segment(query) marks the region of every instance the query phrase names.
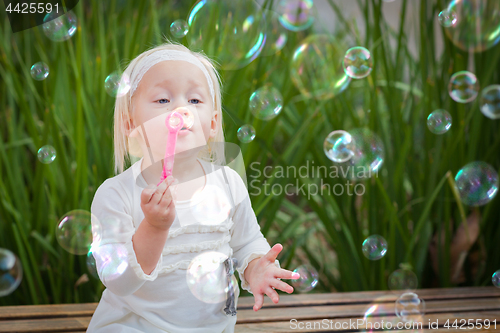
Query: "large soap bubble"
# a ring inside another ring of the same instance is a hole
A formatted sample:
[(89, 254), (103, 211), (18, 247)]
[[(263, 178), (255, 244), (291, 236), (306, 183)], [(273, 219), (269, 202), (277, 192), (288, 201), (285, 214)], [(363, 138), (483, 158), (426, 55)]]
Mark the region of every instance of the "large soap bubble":
[(215, 0), (200, 0), (193, 7), (188, 17), (189, 31), (186, 37), (191, 49), (195, 51), (202, 51), (220, 64), (223, 69), (230, 70), (238, 69), (247, 65), (255, 59), (263, 49), (265, 42), (266, 25), (261, 23), (263, 16), (259, 10), (257, 4), (253, 1)]
[(480, 52), (488, 49), (497, 44), (500, 40), (500, 1), (482, 0), (451, 0), (445, 10), (450, 13), (455, 13), (457, 22), (445, 29), (446, 34), (456, 46), (466, 51)]
[(496, 195), (498, 191), (499, 183), (498, 173), (496, 171), (491, 165), (481, 161), (476, 161), (468, 164), (459, 170), (455, 178), (456, 186), (460, 195), (461, 201), (465, 204), (471, 206), (479, 206), (484, 205), (491, 201)]
[(331, 98), (337, 95), (347, 88), (351, 79), (344, 71), (342, 61), (344, 57), (346, 48), (336, 39), (328, 35), (311, 35), (304, 40), (296, 49), (293, 55), (290, 67), (292, 81), (303, 95), (309, 98), (313, 97), (322, 100)]

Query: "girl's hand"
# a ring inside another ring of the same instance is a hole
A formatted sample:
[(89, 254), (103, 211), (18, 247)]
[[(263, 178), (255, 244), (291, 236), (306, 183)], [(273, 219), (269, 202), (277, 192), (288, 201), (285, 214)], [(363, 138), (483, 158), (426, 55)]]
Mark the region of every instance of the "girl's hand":
[(174, 176), (169, 176), (157, 187), (154, 185), (150, 185), (141, 192), (141, 208), (145, 216), (146, 221), (151, 225), (161, 230), (169, 230), (175, 218), (175, 205), (171, 194), (170, 187), (174, 181)]
[[(291, 271), (276, 267), (275, 262), (276, 258), (283, 248), (282, 244), (275, 244), (269, 252), (264, 256), (256, 260), (256, 263), (251, 268), (251, 270), (247, 280), (254, 296), (255, 302), (253, 309), (257, 311), (262, 307), (264, 300), (264, 294), (271, 298), (276, 305), (279, 301), (279, 295), (274, 289), (278, 289), (288, 293), (293, 293), (293, 287), (284, 282), (281, 281), (277, 278), (290, 279), (298, 279), (300, 275)], [(250, 268), (250, 264), (247, 268)]]

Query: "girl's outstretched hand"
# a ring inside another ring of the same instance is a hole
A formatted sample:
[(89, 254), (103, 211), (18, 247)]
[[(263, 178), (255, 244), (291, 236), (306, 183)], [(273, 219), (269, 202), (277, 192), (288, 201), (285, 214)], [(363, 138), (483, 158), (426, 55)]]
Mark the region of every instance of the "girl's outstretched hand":
[[(254, 311), (258, 311), (263, 306), (264, 298), (264, 294), (271, 298), (276, 305), (279, 301), (279, 295), (274, 289), (278, 289), (288, 293), (293, 293), (293, 287), (286, 283), (278, 279), (298, 279), (300, 275), (291, 271), (276, 267), (275, 262), (276, 258), (283, 248), (282, 244), (275, 244), (269, 252), (265, 256), (251, 262), (252, 267), (248, 266), (247, 269), (251, 268), (247, 280), (249, 284), (255, 300)], [(252, 263), (256, 260), (256, 264)]]

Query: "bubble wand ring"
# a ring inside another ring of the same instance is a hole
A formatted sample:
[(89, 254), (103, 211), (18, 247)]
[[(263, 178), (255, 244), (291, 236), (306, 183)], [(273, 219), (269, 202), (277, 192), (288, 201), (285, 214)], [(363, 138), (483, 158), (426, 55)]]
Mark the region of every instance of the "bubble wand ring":
[(161, 179), (157, 186), (169, 176), (173, 174), (172, 173), (174, 162), (175, 148), (178, 134), (181, 129), (184, 125), (184, 121), (182, 115), (178, 112), (174, 111), (168, 115), (165, 121), (165, 124), (168, 130), (168, 133), (166, 149)]

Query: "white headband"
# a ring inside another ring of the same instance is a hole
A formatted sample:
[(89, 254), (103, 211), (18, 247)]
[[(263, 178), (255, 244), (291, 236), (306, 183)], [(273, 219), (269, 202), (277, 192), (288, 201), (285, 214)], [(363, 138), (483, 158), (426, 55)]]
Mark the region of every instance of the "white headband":
[(193, 55), (187, 52), (175, 50), (159, 50), (147, 56), (141, 60), (132, 73), (130, 80), (131, 84), (130, 93), (130, 102), (134, 92), (137, 88), (144, 74), (153, 66), (161, 61), (172, 60), (176, 60), (185, 61), (195, 65), (202, 70), (207, 80), (210, 90), (211, 98), (212, 96), (213, 105), (215, 105), (215, 97), (213, 84), (208, 72), (204, 65)]

